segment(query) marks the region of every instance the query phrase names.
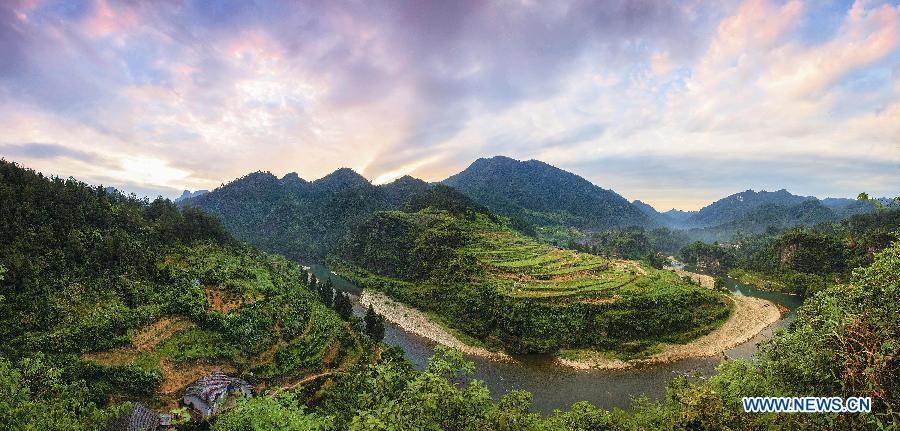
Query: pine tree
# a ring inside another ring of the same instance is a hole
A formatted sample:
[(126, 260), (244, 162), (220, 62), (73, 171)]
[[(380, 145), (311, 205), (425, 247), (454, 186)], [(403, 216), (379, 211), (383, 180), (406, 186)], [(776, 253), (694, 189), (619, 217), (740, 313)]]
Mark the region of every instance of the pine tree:
[(375, 341), (379, 341), (383, 340), (385, 334), (384, 317), (377, 314), (371, 304), (370, 304), (365, 315), (364, 320), (367, 334)]
[(347, 321), (351, 318), (352, 314), (352, 303), (348, 294), (341, 292), (335, 295), (334, 300), (334, 309), (343, 320)]
[(329, 307), (332, 307), (334, 302), (334, 292), (333, 285), (330, 278), (324, 282), (319, 285), (318, 290), (320, 298), (323, 304)]

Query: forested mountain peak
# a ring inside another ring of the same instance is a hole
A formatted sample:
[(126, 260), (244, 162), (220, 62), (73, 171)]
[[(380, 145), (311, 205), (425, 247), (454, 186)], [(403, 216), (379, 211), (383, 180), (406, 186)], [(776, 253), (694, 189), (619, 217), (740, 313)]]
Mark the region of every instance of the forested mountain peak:
[(277, 177), (269, 171), (256, 171), (248, 174), (232, 182), (244, 181), (246, 182), (259, 181), (270, 181), (277, 180)]
[[(214, 192), (225, 189), (238, 191), (237, 190), (259, 189), (261, 187), (270, 187), (279, 185), (279, 180), (275, 175), (268, 171), (255, 171), (233, 180), (215, 189)], [(196, 197), (185, 200), (185, 202), (201, 198), (206, 195)]]
[(385, 185), (404, 187), (411, 186), (417, 186), (428, 185), (428, 183), (423, 180), (413, 177), (409, 175), (405, 175), (390, 182)]
[(502, 215), (520, 218), (537, 225), (566, 225), (593, 229), (652, 224), (651, 219), (622, 197), (610, 190), (606, 190), (577, 175), (537, 160), (520, 161), (504, 156), (478, 159), (463, 171), (446, 179), (442, 183), (455, 188), (481, 204)]
[(403, 210), (409, 212), (416, 212), (428, 208), (446, 211), (455, 216), (462, 216), (474, 218), (476, 214), (484, 214), (488, 219), (499, 223), (499, 218), (483, 206), (474, 201), (462, 193), (448, 186), (439, 184), (412, 195), (409, 199), (403, 206)]
[(399, 208), (409, 197), (430, 187), (428, 183), (411, 177), (403, 178), (386, 185), (376, 186), (350, 168), (342, 168), (312, 182), (307, 182), (294, 173), (287, 174), (280, 181), (268, 172), (252, 173), (202, 196), (186, 200), (184, 204), (197, 206), (221, 218), (226, 226), (239, 238), (267, 251), (276, 252), (298, 260), (321, 260), (347, 229), (361, 221), (375, 211)]
[(661, 213), (679, 222), (684, 221), (692, 215), (696, 213), (695, 211), (688, 211), (680, 210), (673, 208), (669, 210)]
[(784, 189), (770, 192), (764, 190), (759, 192), (749, 189), (742, 192), (736, 193), (716, 201), (700, 210), (685, 220), (685, 224), (691, 227), (701, 227), (714, 226), (733, 221), (745, 215), (751, 211), (763, 205), (770, 204), (788, 206), (796, 205), (809, 200), (816, 200), (812, 197), (794, 195)]
[(282, 184), (294, 187), (301, 187), (310, 183), (299, 176), (299, 174), (295, 172), (290, 172), (280, 179)]
[(658, 212), (654, 207), (640, 200), (635, 200), (631, 203), (643, 212), (648, 215), (652, 215), (663, 214)]
[(398, 207), (407, 201), (411, 196), (428, 190), (432, 185), (420, 179), (415, 178), (409, 175), (405, 175), (389, 183), (377, 186), (392, 207)]
[(312, 183), (318, 187), (323, 187), (331, 189), (337, 189), (361, 186), (368, 186), (372, 184), (367, 179), (350, 168), (343, 167), (338, 169), (331, 173), (323, 177), (313, 181)]

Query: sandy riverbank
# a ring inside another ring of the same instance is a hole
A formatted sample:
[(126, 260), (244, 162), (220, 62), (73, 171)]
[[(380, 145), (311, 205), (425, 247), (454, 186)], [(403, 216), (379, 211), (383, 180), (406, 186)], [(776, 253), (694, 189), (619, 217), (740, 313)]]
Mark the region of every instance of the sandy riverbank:
[(715, 280), (712, 276), (686, 271), (682, 269), (676, 268), (669, 266), (664, 267), (664, 269), (671, 271), (675, 273), (680, 277), (689, 277), (691, 281), (698, 284), (702, 287), (713, 289), (715, 285)]
[(360, 304), (365, 307), (372, 305), (373, 309), (387, 320), (399, 326), (406, 331), (428, 339), (437, 343), (456, 348), (467, 354), (498, 360), (510, 360), (509, 356), (501, 352), (493, 352), (484, 348), (467, 345), (436, 323), (432, 321), (421, 311), (401, 303), (390, 298), (383, 293), (366, 289), (359, 297)]
[[(720, 327), (708, 334), (683, 345), (665, 345), (662, 352), (641, 360), (625, 361), (607, 358), (598, 352), (582, 352), (575, 358), (558, 359), (558, 364), (577, 369), (625, 369), (637, 366), (672, 362), (689, 358), (710, 357), (720, 355), (725, 351), (746, 342), (780, 319), (783, 311), (775, 304), (764, 299), (742, 296), (731, 296), (735, 302), (735, 310), (728, 320)], [(457, 348), (467, 354), (498, 360), (512, 360), (510, 356), (501, 352), (493, 352), (483, 348), (467, 345), (445, 329), (431, 320), (422, 312), (392, 299), (377, 291), (364, 290), (359, 299), (364, 308), (372, 305), (375, 310), (389, 321), (414, 334), (444, 345)]]
[(644, 359), (625, 362), (620, 360), (607, 358), (599, 353), (580, 354), (577, 359), (558, 359), (559, 364), (578, 369), (624, 369), (636, 366), (672, 362), (684, 359), (717, 356), (730, 349), (748, 341), (781, 318), (783, 312), (775, 303), (759, 298), (735, 295), (730, 297), (735, 300), (735, 308), (731, 317), (720, 327), (708, 334), (685, 344), (664, 345), (662, 352)]

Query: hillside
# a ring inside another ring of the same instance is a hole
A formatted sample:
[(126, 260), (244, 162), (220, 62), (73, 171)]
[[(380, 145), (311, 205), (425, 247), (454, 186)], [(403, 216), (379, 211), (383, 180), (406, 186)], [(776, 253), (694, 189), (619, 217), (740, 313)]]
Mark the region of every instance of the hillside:
[(665, 212), (660, 212), (646, 203), (637, 200), (631, 203), (658, 224), (673, 229), (683, 230), (690, 239), (711, 242), (717, 241), (722, 242), (733, 240), (736, 236), (761, 233), (773, 230), (782, 230), (801, 225), (811, 226), (815, 224), (836, 222), (858, 214), (871, 213), (874, 209), (871, 203), (843, 198), (828, 198), (821, 200), (814, 197), (807, 197), (794, 195), (784, 190), (773, 192), (748, 190), (718, 200), (698, 211), (682, 211), (673, 209)]
[(847, 213), (839, 213), (824, 205), (820, 200), (810, 199), (794, 205), (770, 204), (762, 204), (737, 217), (731, 221), (714, 226), (686, 230), (687, 235), (694, 239), (709, 242), (725, 242), (733, 240), (738, 235), (760, 234), (769, 231), (778, 231), (802, 225), (809, 226), (825, 223), (837, 222), (847, 217)]
[(639, 200), (635, 200), (631, 202), (633, 206), (637, 208), (655, 223), (660, 226), (673, 227), (680, 225), (686, 218), (690, 217), (691, 213), (673, 209), (666, 212), (658, 212), (655, 208), (648, 204)]
[(682, 342), (706, 333), (722, 323), (729, 314), (730, 304), (722, 294), (685, 283), (672, 273), (651, 268), (634, 261), (614, 260), (546, 245), (513, 230), (482, 212), (470, 211), (467, 216), (456, 215), (437, 206), (429, 206), (413, 212), (390, 211), (376, 213), (358, 229), (351, 232), (330, 263), (331, 267), (360, 285), (382, 291), (401, 301), (437, 315), (454, 329), (492, 348), (519, 353), (555, 352), (563, 348), (591, 348), (610, 351), (627, 356), (640, 356), (660, 342)]
[[(890, 246), (900, 233), (900, 209), (884, 209), (873, 212), (855, 215), (839, 221), (830, 220), (816, 224), (812, 223), (783, 230), (768, 229), (763, 232), (741, 234), (725, 244), (710, 244), (695, 242), (684, 247), (679, 253), (681, 261), (706, 271), (728, 273), (735, 278), (765, 290), (775, 290), (804, 295), (811, 295), (835, 283), (846, 283), (851, 277), (851, 269), (871, 264), (874, 254)], [(800, 206), (821, 205), (817, 201), (805, 202)]]
[(814, 200), (816, 198), (794, 195), (783, 189), (773, 192), (762, 191), (758, 192), (750, 190), (734, 194), (718, 200), (702, 208), (684, 221), (684, 226), (690, 228), (699, 228), (717, 226), (727, 223), (736, 221), (756, 209), (765, 205), (784, 207), (794, 206), (806, 201)]
[(304, 181), (294, 172), (280, 179), (267, 172), (254, 172), (205, 194), (185, 200), (182, 205), (198, 207), (220, 218), (228, 230), (238, 238), (269, 252), (278, 253), (295, 260), (308, 261), (321, 261), (348, 229), (358, 224), (377, 210), (397, 209), (412, 195), (428, 188), (428, 183), (409, 177), (403, 177), (389, 184), (376, 186), (349, 168), (342, 168), (324, 177), (311, 182)]
[(645, 226), (653, 223), (644, 213), (615, 192), (598, 187), (581, 177), (536, 160), (520, 161), (501, 156), (478, 159), (463, 171), (446, 179), (442, 183), (455, 188), (498, 214), (523, 220), (535, 225), (556, 225), (590, 229), (604, 229), (616, 227)]
[(175, 203), (179, 203), (185, 200), (189, 199), (193, 197), (197, 197), (202, 195), (208, 193), (208, 190), (199, 190), (192, 192), (188, 190), (184, 190), (182, 194), (178, 197), (173, 200)]
[(215, 219), (191, 207), (180, 209), (168, 200), (144, 201), (116, 194), (69, 179), (49, 178), (6, 161), (0, 161), (0, 336), (3, 340), (0, 356), (15, 363), (38, 363), (61, 372), (67, 381), (85, 380), (87, 393), (75, 403), (105, 405), (110, 400), (139, 400), (150, 406), (173, 407), (185, 385), (216, 368), (247, 379), (260, 390), (287, 383), (321, 371), (369, 361), (370, 344), (321, 302), (308, 282), (307, 274), (297, 265), (281, 257), (260, 253), (234, 240)]

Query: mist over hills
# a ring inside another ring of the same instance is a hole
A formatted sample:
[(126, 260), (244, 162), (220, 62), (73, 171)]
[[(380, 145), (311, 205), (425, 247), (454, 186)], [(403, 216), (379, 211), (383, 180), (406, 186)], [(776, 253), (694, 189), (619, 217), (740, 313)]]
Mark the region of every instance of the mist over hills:
[[(535, 226), (564, 227), (586, 232), (637, 227), (650, 229), (662, 227), (684, 231), (693, 239), (712, 241), (727, 241), (738, 233), (760, 233), (767, 230), (838, 221), (855, 214), (874, 211), (870, 203), (841, 198), (818, 199), (814, 197), (793, 195), (784, 189), (772, 192), (748, 190), (722, 198), (697, 211), (672, 210), (661, 212), (639, 200), (630, 202), (612, 190), (602, 188), (577, 175), (536, 160), (522, 161), (502, 156), (478, 159), (464, 170), (439, 183), (460, 193), (470, 200), (464, 207), (505, 217), (507, 223), (522, 232), (532, 233)], [(239, 238), (267, 251), (276, 252), (302, 261), (319, 261), (335, 248), (348, 230), (360, 224), (377, 211), (429, 206), (450, 210), (459, 209), (461, 200), (446, 190), (436, 193), (432, 191), (437, 185), (407, 175), (387, 184), (375, 185), (350, 168), (341, 168), (319, 179), (307, 182), (294, 172), (279, 178), (268, 172), (253, 172), (207, 193), (185, 193), (179, 203), (199, 207), (221, 218), (224, 224)]]
[[(693, 231), (715, 228), (722, 233), (740, 230), (745, 233), (759, 233), (768, 227), (785, 228), (801, 224), (805, 225), (837, 221), (853, 215), (874, 211), (871, 203), (845, 198), (828, 198), (820, 200), (816, 197), (795, 195), (782, 189), (774, 192), (748, 190), (730, 195), (714, 202), (696, 211), (684, 211), (673, 209), (662, 213), (658, 212), (651, 206), (640, 201), (632, 202), (650, 217), (666, 227), (677, 229), (687, 229)], [(702, 237), (709, 238), (709, 234)]]

